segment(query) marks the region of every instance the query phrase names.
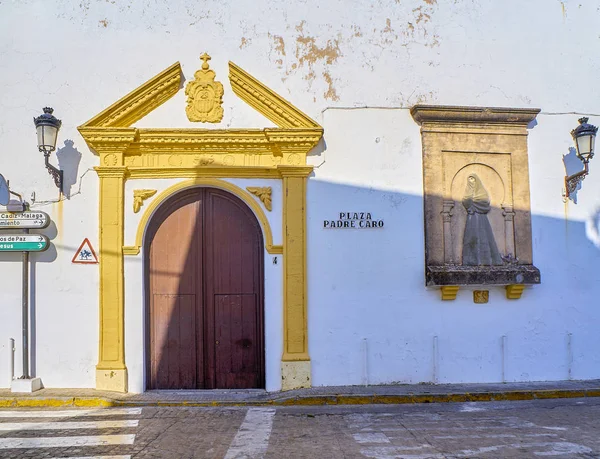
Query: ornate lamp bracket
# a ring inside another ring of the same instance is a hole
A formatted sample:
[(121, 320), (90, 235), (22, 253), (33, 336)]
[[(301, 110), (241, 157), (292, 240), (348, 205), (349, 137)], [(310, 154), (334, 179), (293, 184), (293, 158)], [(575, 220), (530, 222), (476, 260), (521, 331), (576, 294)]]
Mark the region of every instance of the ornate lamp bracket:
[(55, 184), (59, 189), (61, 194), (63, 191), (63, 171), (53, 166), (49, 161), (50, 152), (44, 151), (45, 163), (46, 168), (53, 179)]
[(589, 169), (588, 162), (584, 162), (584, 170), (572, 175), (565, 178), (565, 192), (564, 196), (566, 200), (576, 191), (578, 186), (585, 178), (589, 173)]

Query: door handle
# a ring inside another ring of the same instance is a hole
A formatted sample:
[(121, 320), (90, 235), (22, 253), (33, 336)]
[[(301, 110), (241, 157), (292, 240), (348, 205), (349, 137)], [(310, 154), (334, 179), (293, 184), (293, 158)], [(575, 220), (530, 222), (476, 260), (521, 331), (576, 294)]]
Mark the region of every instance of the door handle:
[(216, 340), (215, 343), (217, 345), (219, 345), (219, 340)]

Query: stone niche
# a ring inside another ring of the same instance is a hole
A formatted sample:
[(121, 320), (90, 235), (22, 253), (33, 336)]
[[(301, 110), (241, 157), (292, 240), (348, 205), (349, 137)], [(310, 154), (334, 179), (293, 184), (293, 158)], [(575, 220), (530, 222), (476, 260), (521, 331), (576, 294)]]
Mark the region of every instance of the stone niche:
[(532, 253), (529, 178), (527, 144), (527, 128), (533, 124), (539, 109), (527, 109), (439, 106), (416, 105), (411, 110), (412, 117), (421, 126), (423, 161), (425, 224), (426, 286), (441, 286), (443, 299), (454, 299), (460, 286), (506, 286), (507, 298), (518, 299), (526, 284), (540, 284), (540, 272), (533, 264)]

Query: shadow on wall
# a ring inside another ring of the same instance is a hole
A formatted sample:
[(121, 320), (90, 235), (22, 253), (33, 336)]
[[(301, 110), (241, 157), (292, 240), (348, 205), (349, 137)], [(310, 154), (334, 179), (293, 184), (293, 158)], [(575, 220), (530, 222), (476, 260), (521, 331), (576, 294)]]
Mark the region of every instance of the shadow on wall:
[[(569, 152), (562, 157), (563, 162), (565, 169), (565, 176), (570, 176), (575, 174), (585, 169), (581, 160), (577, 155), (575, 147), (569, 147)], [(583, 182), (579, 182), (577, 186), (575, 191), (570, 194), (569, 198), (577, 205), (577, 196), (578, 192), (581, 188)]]
[(64, 147), (57, 149), (56, 154), (58, 161), (59, 167), (63, 172), (63, 193), (66, 198), (70, 199), (72, 191), (72, 187), (78, 183), (78, 175), (79, 165), (83, 154), (74, 147), (74, 142), (68, 139), (64, 141)]
[(600, 206), (588, 219), (586, 222), (586, 237), (595, 244), (598, 249), (600, 249)]
[[(346, 185), (311, 179), (307, 188), (308, 238), (309, 335), (314, 385), (376, 384), (432, 382), (448, 383), (583, 379), (600, 377), (600, 358), (591, 350), (600, 345), (600, 337), (594, 332), (600, 324), (600, 309), (595, 306), (600, 289), (600, 251), (585, 234), (587, 223), (532, 215), (533, 262), (541, 271), (542, 284), (526, 288), (521, 300), (507, 300), (503, 286), (461, 288), (455, 301), (441, 301), (439, 288), (426, 289), (424, 270), (423, 197), (403, 193)], [(324, 222), (339, 220), (341, 213), (370, 213), (373, 220), (384, 220), (384, 227), (326, 229)], [(489, 290), (489, 304), (475, 304), (472, 292), (476, 289)], [(501, 237), (496, 236), (501, 254), (506, 255)], [(456, 211), (462, 211), (463, 204), (459, 200)], [(439, 197), (440, 220), (443, 200)], [(458, 238), (464, 238), (464, 227)]]

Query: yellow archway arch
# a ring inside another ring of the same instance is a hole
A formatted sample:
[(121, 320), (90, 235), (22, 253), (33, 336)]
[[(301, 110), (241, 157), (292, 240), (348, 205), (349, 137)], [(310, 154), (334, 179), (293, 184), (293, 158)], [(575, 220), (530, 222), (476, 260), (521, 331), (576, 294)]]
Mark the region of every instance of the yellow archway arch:
[(227, 191), (237, 196), (249, 206), (257, 218), (262, 229), (264, 237), (265, 247), (268, 253), (273, 254), (283, 254), (283, 245), (273, 245), (272, 230), (265, 214), (261, 207), (253, 198), (250, 194), (239, 187), (227, 181), (215, 178), (195, 178), (183, 181), (169, 187), (156, 197), (147, 208), (138, 224), (135, 242), (135, 246), (127, 246), (123, 248), (124, 254), (129, 255), (138, 255), (142, 246), (144, 235), (149, 222), (153, 214), (163, 202), (178, 192), (193, 187), (213, 187)]

